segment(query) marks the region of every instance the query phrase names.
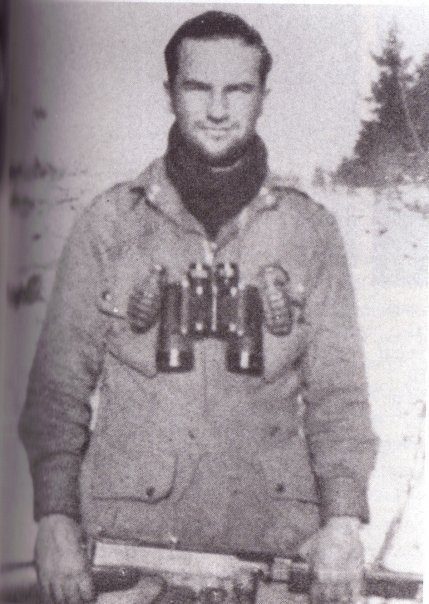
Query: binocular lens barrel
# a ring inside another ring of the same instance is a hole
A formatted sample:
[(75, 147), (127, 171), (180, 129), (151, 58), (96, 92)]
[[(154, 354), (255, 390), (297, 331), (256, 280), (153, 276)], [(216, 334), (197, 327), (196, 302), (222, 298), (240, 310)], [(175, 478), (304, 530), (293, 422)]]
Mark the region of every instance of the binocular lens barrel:
[(192, 345), (186, 330), (184, 318), (188, 316), (189, 312), (187, 305), (189, 303), (185, 283), (177, 283), (165, 284), (162, 289), (161, 319), (158, 346), (156, 357), (157, 367), (159, 372), (183, 372), (192, 370), (194, 366), (194, 357)]
[(237, 332), (235, 336), (230, 339), (227, 351), (227, 368), (230, 372), (246, 374), (254, 376), (262, 375), (264, 366), (263, 361), (263, 334), (262, 329), (263, 311), (262, 302), (258, 290), (255, 286), (247, 286), (238, 288), (237, 319)]

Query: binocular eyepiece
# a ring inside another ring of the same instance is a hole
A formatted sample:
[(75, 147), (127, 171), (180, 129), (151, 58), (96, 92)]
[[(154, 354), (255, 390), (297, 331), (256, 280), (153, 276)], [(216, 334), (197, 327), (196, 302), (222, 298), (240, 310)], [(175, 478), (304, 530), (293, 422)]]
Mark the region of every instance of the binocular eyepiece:
[(181, 372), (190, 371), (194, 365), (193, 340), (211, 337), (227, 340), (226, 364), (229, 371), (251, 375), (259, 375), (263, 372), (262, 329), (263, 314), (262, 305), (257, 288), (249, 285), (245, 286), (239, 283), (239, 274), (237, 264), (227, 263), (217, 265), (214, 271), (208, 266), (201, 263), (193, 263), (180, 282), (168, 283), (164, 280), (161, 284), (160, 326), (156, 359), (158, 371), (165, 372)]

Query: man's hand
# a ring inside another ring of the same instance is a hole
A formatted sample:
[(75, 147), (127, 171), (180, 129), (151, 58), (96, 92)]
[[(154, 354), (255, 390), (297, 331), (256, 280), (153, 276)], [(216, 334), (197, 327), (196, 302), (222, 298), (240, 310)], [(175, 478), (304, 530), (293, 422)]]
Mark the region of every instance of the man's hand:
[(364, 563), (364, 553), (359, 534), (360, 521), (356, 518), (348, 517), (331, 517), (327, 523), (304, 547), (302, 553), (308, 558), (313, 577), (311, 592), (311, 604), (350, 603), (358, 603), (362, 584)]
[(81, 531), (75, 521), (68, 517), (58, 514), (53, 514), (40, 519), (35, 549), (35, 559), (39, 583), (44, 604), (80, 604), (94, 600), (94, 590), (88, 567), (88, 562), (84, 551), (81, 546)]

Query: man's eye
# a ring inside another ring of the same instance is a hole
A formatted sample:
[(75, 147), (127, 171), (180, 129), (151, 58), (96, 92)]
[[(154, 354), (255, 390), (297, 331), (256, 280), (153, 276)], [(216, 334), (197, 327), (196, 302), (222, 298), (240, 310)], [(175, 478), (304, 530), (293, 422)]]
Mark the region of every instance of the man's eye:
[(250, 84), (243, 83), (238, 85), (232, 86), (230, 87), (229, 92), (239, 92), (247, 94), (251, 93), (254, 89), (254, 86)]
[(185, 82), (182, 87), (186, 91), (204, 91), (209, 90), (207, 86), (201, 83), (195, 82)]

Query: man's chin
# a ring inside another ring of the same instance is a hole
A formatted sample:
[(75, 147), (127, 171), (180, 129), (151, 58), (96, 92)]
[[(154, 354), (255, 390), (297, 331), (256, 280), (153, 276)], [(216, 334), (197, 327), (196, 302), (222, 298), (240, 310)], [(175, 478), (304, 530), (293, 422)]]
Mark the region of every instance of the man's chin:
[(246, 143), (241, 141), (227, 146), (213, 145), (204, 145), (200, 144), (196, 145), (192, 145), (194, 152), (198, 155), (201, 160), (214, 167), (219, 166), (219, 167), (231, 165), (239, 160), (245, 152), (247, 147)]

